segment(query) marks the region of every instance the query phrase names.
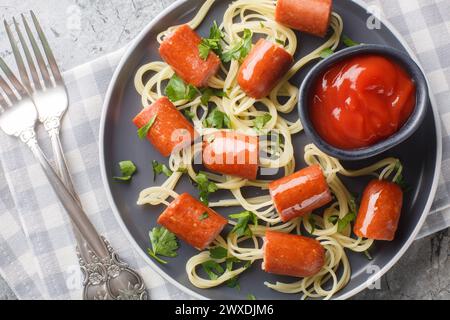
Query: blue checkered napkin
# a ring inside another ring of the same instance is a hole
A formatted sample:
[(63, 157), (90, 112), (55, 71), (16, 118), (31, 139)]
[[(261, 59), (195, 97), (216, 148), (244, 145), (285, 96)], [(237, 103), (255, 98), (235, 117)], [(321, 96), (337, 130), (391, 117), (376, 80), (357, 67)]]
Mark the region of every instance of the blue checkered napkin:
[[(79, 299), (81, 295), (80, 275), (74, 247), (75, 242), (67, 216), (49, 187), (44, 175), (28, 150), (15, 139), (0, 134), (0, 274), (9, 284), (19, 298), (26, 299), (42, 298), (53, 299)], [(99, 173), (98, 136), (103, 99), (114, 70), (124, 51), (120, 51), (74, 69), (64, 74), (70, 96), (71, 106), (64, 120), (62, 131), (62, 140), (75, 185), (84, 207), (98, 230), (108, 238), (121, 256), (143, 275), (152, 299), (181, 299), (189, 297), (160, 277), (146, 265), (142, 258), (136, 253), (122, 232), (109, 207)], [(449, 195), (450, 181), (450, 89), (450, 0), (388, 0), (378, 1), (368, 0), (368, 4), (380, 6), (384, 14), (397, 28), (417, 54), (430, 80), (435, 98), (442, 118), (443, 132), (444, 158), (438, 193), (433, 208), (420, 236), (431, 234), (450, 225), (450, 199)], [(46, 154), (51, 154), (50, 144), (44, 132), (39, 131), (40, 142)]]

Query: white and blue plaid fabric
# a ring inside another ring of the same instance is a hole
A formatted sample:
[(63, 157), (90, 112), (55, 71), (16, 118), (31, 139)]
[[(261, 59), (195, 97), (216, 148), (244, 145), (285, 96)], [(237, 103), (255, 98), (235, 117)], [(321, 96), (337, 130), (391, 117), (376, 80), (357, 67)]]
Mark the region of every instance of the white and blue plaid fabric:
[[(75, 249), (75, 243), (67, 215), (52, 192), (44, 175), (28, 150), (15, 139), (0, 134), (0, 273), (20, 299), (81, 299), (80, 275)], [(139, 271), (144, 277), (152, 299), (185, 299), (189, 297), (157, 275), (132, 248), (115, 219), (109, 206), (99, 173), (98, 142), (101, 109), (105, 92), (122, 54), (122, 50), (76, 68), (64, 74), (71, 102), (70, 109), (64, 120), (62, 131), (62, 140), (75, 185), (84, 207), (98, 230), (107, 237), (122, 258)], [(416, 53), (429, 78), (441, 117), (443, 132), (443, 155), (442, 172), (436, 199), (428, 219), (421, 232), (420, 238), (450, 226), (450, 0), (366, 0), (367, 4), (379, 6), (384, 16), (394, 25)], [(46, 154), (51, 154), (50, 144), (44, 132), (39, 131), (40, 142)]]

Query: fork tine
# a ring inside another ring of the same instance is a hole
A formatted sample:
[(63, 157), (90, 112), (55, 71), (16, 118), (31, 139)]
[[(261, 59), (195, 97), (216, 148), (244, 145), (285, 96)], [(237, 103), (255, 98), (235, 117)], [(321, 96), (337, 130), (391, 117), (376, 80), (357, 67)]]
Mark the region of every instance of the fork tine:
[(20, 95), (23, 97), (27, 96), (28, 94), (27, 90), (25, 88), (20, 82), (9, 68), (3, 59), (0, 56), (0, 69), (2, 69), (11, 83)]
[(51, 80), (50, 75), (46, 66), (46, 64), (41, 53), (34, 36), (30, 28), (24, 15), (22, 13), (21, 17), (25, 27), (25, 29), (33, 49), (41, 74), (44, 81), (45, 86), (49, 87), (53, 87)]
[(42, 88), (41, 82), (34, 62), (30, 52), (27, 44), (24, 38), (21, 30), (20, 27), (15, 18), (13, 18), (13, 20), (15, 27), (16, 33), (17, 33), (28, 64), (29, 69), (33, 80), (34, 88), (37, 90), (41, 90)]
[(17, 64), (22, 82), (29, 92), (32, 92), (31, 87), (30, 78), (29, 80), (28, 74), (23, 61), (22, 56), (17, 46), (16, 41), (6, 20), (4, 20), (4, 24), (7, 35)]
[(45, 35), (40, 25), (36, 16), (32, 10), (30, 12), (34, 24), (40, 39), (43, 47), (52, 72), (55, 80), (55, 82), (59, 83), (63, 82), (61, 74), (55, 58)]
[[(18, 100), (17, 96), (16, 95), (11, 88), (3, 78), (0, 74), (0, 88), (3, 89), (4, 92), (6, 96), (7, 96), (11, 103), (15, 104)], [(6, 105), (8, 104), (6, 103), (5, 103)], [(3, 99), (3, 96), (2, 97)]]

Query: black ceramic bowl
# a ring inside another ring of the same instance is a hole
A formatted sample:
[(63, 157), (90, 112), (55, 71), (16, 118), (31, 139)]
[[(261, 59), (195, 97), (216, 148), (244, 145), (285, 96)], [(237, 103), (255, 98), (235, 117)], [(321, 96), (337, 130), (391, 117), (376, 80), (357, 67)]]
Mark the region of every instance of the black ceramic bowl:
[[(359, 45), (342, 50), (325, 59), (315, 66), (307, 75), (300, 88), (299, 104), (298, 105), (300, 118), (304, 127), (306, 133), (313, 141), (316, 146), (324, 152), (329, 155), (342, 160), (360, 160), (370, 158), (386, 151), (401, 143), (411, 136), (420, 126), (425, 117), (428, 98), (428, 89), (426, 79), (421, 69), (411, 57), (404, 53), (393, 48), (377, 45)], [(347, 150), (336, 148), (325, 141), (316, 131), (310, 119), (309, 108), (310, 95), (313, 94), (313, 88), (318, 78), (332, 66), (348, 58), (366, 54), (378, 54), (392, 59), (404, 67), (416, 84), (416, 106), (411, 116), (401, 129), (396, 133), (385, 140), (379, 142), (369, 147), (357, 149)]]

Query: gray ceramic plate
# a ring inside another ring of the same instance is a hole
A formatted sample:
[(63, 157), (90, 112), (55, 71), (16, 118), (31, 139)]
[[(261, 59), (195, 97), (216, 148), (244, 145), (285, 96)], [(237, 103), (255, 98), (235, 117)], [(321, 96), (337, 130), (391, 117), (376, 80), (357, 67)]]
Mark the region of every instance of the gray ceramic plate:
[[(170, 26), (185, 23), (192, 17), (203, 2), (202, 0), (188, 0), (177, 2), (159, 15), (138, 37), (125, 54), (115, 74), (106, 97), (103, 113), (100, 135), (102, 174), (111, 205), (124, 231), (151, 268), (173, 284), (197, 298), (224, 299), (246, 299), (247, 294), (252, 293), (259, 299), (298, 299), (299, 295), (290, 295), (278, 293), (263, 286), (264, 281), (294, 281), (294, 279), (266, 274), (260, 270), (260, 263), (255, 263), (250, 270), (240, 278), (241, 291), (223, 286), (206, 290), (198, 289), (191, 285), (185, 271), (185, 262), (198, 252), (182, 242), (178, 257), (171, 260), (167, 266), (156, 265), (145, 253), (149, 244), (148, 231), (155, 226), (158, 215), (163, 211), (163, 207), (140, 207), (136, 205), (138, 194), (143, 188), (163, 183), (162, 177), (154, 183), (151, 165), (152, 159), (167, 163), (148, 142), (139, 140), (131, 120), (141, 109), (140, 98), (133, 87), (133, 78), (136, 71), (142, 64), (155, 60), (160, 60), (156, 35)], [(389, 152), (371, 160), (345, 164), (351, 168), (363, 167), (385, 157), (392, 156), (400, 158), (404, 164), (406, 181), (412, 188), (405, 196), (404, 207), (396, 239), (392, 242), (378, 242), (371, 251), (374, 258), (371, 262), (362, 254), (348, 252), (352, 269), (352, 277), (350, 282), (335, 298), (348, 298), (367, 287), (370, 282), (384, 274), (402, 255), (414, 239), (425, 219), (435, 193), (441, 158), (441, 141), (438, 117), (436, 110), (430, 102), (426, 118), (420, 130), (404, 143)], [(342, 1), (335, 1), (334, 10), (342, 16), (345, 26), (344, 33), (359, 42), (387, 45), (412, 53), (390, 25), (383, 23), (380, 30), (369, 30), (365, 24), (370, 15), (360, 2)], [(117, 163), (123, 160), (133, 160), (139, 168), (139, 172), (130, 184), (117, 183), (111, 179), (117, 172)], [(210, 26), (214, 20), (221, 21), (224, 11), (232, 0), (219, 0), (213, 7), (207, 18), (197, 31), (206, 36)], [(303, 56), (321, 44), (323, 40), (302, 34), (300, 38), (300, 48), (297, 53), (297, 58)], [(295, 154), (298, 168), (303, 167), (303, 147), (310, 142), (303, 133), (294, 137)], [(367, 178), (344, 180), (350, 190), (360, 194), (368, 180)], [(187, 192), (197, 196), (195, 189), (185, 177), (177, 188), (178, 193)], [(299, 85), (312, 65), (309, 65), (294, 77), (293, 82)], [(239, 210), (239, 207), (219, 211), (225, 215)], [(219, 192), (213, 196), (214, 200), (230, 195)], [(291, 113), (291, 119), (298, 119), (297, 111)]]

